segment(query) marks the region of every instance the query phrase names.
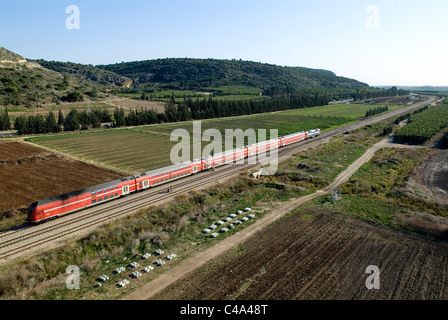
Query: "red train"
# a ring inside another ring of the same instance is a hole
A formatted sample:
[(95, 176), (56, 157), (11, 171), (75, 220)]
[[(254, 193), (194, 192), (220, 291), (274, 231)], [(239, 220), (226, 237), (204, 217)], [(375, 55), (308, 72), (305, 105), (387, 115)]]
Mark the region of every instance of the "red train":
[(314, 130), (299, 132), (275, 139), (262, 142), (241, 148), (224, 152), (211, 156), (186, 162), (180, 164), (154, 170), (112, 181), (80, 190), (32, 203), (29, 207), (27, 221), (34, 224), (97, 205), (101, 203), (139, 191), (174, 181), (193, 174), (229, 163), (269, 150), (285, 146), (315, 137), (321, 134), (320, 128)]

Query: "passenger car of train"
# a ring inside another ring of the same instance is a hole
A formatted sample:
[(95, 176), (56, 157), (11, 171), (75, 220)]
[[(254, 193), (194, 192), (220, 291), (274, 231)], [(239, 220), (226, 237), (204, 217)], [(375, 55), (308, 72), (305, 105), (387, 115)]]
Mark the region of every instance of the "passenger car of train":
[(240, 148), (227, 151), (210, 156), (150, 171), (101, 184), (47, 199), (36, 201), (29, 206), (27, 218), (28, 222), (35, 224), (67, 214), (84, 209), (140, 191), (171, 182), (194, 174), (230, 163), (271, 150), (282, 147), (308, 139), (315, 137), (321, 134), (320, 128), (311, 130), (299, 132), (284, 136), (279, 138), (261, 142)]

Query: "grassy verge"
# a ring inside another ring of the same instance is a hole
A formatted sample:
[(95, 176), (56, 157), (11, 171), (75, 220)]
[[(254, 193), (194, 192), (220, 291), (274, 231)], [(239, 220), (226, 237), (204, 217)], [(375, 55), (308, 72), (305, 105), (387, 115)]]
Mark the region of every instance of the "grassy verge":
[(342, 194), (342, 199), (334, 202), (327, 197), (320, 197), (314, 201), (314, 205), (324, 208), (330, 208), (334, 213), (344, 214), (375, 222), (401, 230), (408, 231), (442, 240), (448, 240), (447, 227), (448, 208), (441, 206), (429, 201), (417, 199), (406, 195), (402, 190), (412, 169), (424, 156), (429, 151), (425, 149), (381, 149), (371, 161), (367, 163), (345, 183), (340, 187)]
[(288, 184), (309, 189), (315, 191), (328, 185), (344, 170), (364, 153), (371, 146), (383, 138), (382, 133), (384, 126), (383, 124), (375, 124), (377, 125), (368, 126), (334, 138), (329, 142), (296, 154), (293, 158), (279, 165), (278, 175), (266, 177), (267, 180), (272, 182)]

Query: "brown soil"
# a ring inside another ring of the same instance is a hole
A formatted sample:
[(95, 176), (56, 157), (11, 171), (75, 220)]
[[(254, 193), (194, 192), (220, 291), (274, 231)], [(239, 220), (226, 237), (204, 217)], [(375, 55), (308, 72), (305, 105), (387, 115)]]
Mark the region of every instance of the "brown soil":
[(429, 200), (444, 206), (448, 206), (448, 150), (434, 150), (426, 156), (424, 160), (412, 172), (406, 184), (406, 192), (411, 195), (420, 199)]
[[(259, 232), (238, 247), (170, 286), (152, 298), (156, 299), (199, 300), (204, 299), (281, 300), (312, 299), (354, 299), (358, 300), (381, 299), (448, 299), (448, 245), (404, 233), (379, 225), (316, 209), (309, 209), (305, 214), (296, 214), (285, 218)], [(380, 273), (380, 290), (367, 290), (366, 285), (367, 276), (366, 268), (371, 265), (379, 266)]]
[(10, 209), (20, 209), (28, 206), (34, 201), (54, 196), (73, 191), (104, 182), (122, 177), (122, 174), (78, 161), (66, 158), (62, 156), (26, 143), (12, 141), (1, 141), (0, 146), (0, 211)]

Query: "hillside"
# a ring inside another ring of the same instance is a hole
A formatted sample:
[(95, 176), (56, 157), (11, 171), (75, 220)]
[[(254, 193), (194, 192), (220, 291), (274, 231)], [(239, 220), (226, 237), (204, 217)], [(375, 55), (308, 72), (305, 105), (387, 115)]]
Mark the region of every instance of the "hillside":
[(68, 74), (72, 78), (82, 83), (88, 83), (92, 85), (128, 87), (132, 86), (132, 80), (126, 77), (113, 72), (98, 68), (91, 65), (86, 65), (69, 62), (63, 62), (39, 60), (36, 60), (37, 63), (46, 68), (57, 72), (63, 74)]
[(248, 61), (234, 60), (194, 59), (159, 59), (155, 60), (138, 61), (96, 66), (99, 68), (123, 75), (134, 80), (136, 86), (160, 86), (171, 89), (194, 90), (204, 88), (228, 86), (245, 86), (266, 89), (275, 87), (279, 88), (312, 89), (354, 89), (369, 86), (356, 80), (336, 76), (333, 72), (322, 70), (299, 67), (285, 67)]
[[(352, 93), (369, 85), (355, 80), (337, 76), (331, 71), (298, 67), (287, 67), (239, 60), (191, 59), (166, 59), (126, 62), (116, 64), (95, 66), (75, 63), (27, 59), (0, 46), (0, 105), (13, 105), (29, 107), (37, 107), (47, 104), (87, 100), (99, 100), (119, 90), (138, 95), (143, 91), (150, 92), (168, 90), (191, 90), (219, 92), (223, 88), (228, 91), (243, 88), (246, 95), (249, 90), (255, 90), (254, 96), (258, 96), (259, 90), (265, 90), (265, 94), (274, 98), (280, 89), (281, 94), (294, 92), (300, 95), (306, 90), (325, 92), (329, 90)], [(236, 100), (243, 93), (233, 92)]]
[(42, 67), (38, 64), (27, 60), (21, 56), (10, 51), (4, 48), (0, 47), (0, 104), (5, 105), (21, 105), (30, 106), (57, 99), (57, 95), (56, 91), (61, 91), (62, 95), (69, 87), (69, 85), (61, 86), (64, 80), (62, 75), (53, 71)]

